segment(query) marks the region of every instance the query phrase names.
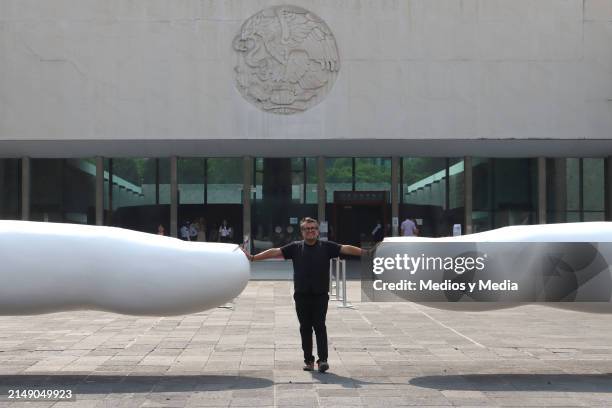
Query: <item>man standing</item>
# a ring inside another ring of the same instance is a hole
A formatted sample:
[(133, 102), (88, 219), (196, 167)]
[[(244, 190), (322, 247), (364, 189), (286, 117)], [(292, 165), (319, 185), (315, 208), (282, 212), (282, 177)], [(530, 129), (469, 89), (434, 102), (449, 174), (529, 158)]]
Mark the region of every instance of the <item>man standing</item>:
[(327, 335), (325, 322), (329, 298), (329, 260), (337, 257), (341, 254), (348, 255), (361, 256), (362, 250), (358, 247), (347, 245), (341, 245), (331, 241), (319, 241), (319, 222), (309, 216), (300, 221), (300, 227), (303, 240), (290, 243), (280, 248), (272, 248), (255, 255), (251, 255), (244, 251), (250, 261), (255, 261), (282, 256), (286, 259), (291, 259), (293, 263), (294, 275), (294, 297), (297, 315), (300, 325), (300, 332), (305, 365), (303, 369), (308, 372), (314, 370), (314, 362), (312, 338), (313, 327), (316, 337), (318, 357), (317, 363), (319, 372), (324, 372), (329, 369)]
[(404, 236), (417, 236), (419, 232), (419, 231), (414, 222), (408, 218), (406, 218), (406, 220), (402, 222), (400, 227), (401, 229), (401, 235)]

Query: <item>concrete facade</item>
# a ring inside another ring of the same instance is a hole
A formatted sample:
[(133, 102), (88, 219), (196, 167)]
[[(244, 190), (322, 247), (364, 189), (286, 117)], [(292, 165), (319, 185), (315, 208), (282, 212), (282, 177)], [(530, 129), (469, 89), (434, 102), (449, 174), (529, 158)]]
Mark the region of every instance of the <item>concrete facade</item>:
[[(259, 0), (161, 1), (55, 0), (47, 1), (1, 0), (0, 9), (0, 155), (4, 157), (44, 154), (28, 147), (30, 141), (96, 142), (121, 141), (102, 154), (146, 154), (142, 141), (171, 141), (174, 146), (201, 140), (248, 141), (253, 147), (273, 139), (296, 140), (393, 140), (397, 141), (553, 139), (599, 141), (612, 137), (612, 0), (343, 0), (339, 1), (303, 0), (293, 2), (321, 17), (333, 31), (342, 62), (335, 84), (323, 101), (306, 112), (287, 116), (262, 112), (243, 99), (235, 85), (236, 54), (231, 45), (243, 22), (259, 10), (279, 3)], [(214, 151), (209, 148), (201, 154), (220, 155), (230, 152), (221, 142)], [(408, 154), (397, 144), (390, 145), (388, 154)], [(78, 154), (101, 154), (83, 144)], [(575, 152), (575, 145), (567, 144), (567, 153)], [(474, 152), (458, 151), (457, 156)]]

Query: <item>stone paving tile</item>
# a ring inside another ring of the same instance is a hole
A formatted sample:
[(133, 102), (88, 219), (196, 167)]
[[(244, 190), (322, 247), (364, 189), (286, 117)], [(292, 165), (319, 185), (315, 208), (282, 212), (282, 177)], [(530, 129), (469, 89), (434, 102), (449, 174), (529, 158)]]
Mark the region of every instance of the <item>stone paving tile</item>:
[[(349, 282), (349, 297), (356, 308), (343, 310), (330, 301), (328, 320), (331, 371), (326, 374), (303, 372), (298, 327), (291, 295), (291, 282), (252, 281), (230, 308), (220, 308), (184, 316), (168, 317), (139, 317), (84, 311), (35, 316), (0, 316), (0, 407), (222, 407), (245, 406), (303, 407), (488, 406), (612, 406), (612, 316), (580, 313), (533, 305), (477, 313), (444, 311), (407, 303), (360, 303), (359, 282)], [(4, 398), (10, 388), (70, 388), (77, 396), (76, 401), (53, 401), (9, 402)]]

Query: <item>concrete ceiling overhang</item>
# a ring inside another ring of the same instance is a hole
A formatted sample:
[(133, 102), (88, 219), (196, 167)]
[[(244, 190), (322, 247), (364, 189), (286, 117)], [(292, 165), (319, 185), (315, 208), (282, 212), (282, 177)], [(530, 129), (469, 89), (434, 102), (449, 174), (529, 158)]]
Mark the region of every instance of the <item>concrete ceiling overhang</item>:
[(264, 157), (305, 157), (318, 156), (341, 157), (385, 157), (396, 156), (419, 157), (459, 157), (463, 156), (486, 157), (603, 157), (612, 156), (612, 138), (595, 140), (577, 139), (506, 139), (502, 140), (484, 139), (479, 140), (469, 139), (384, 139), (357, 140), (353, 139), (269, 139), (265, 140), (243, 139), (223, 139), (109, 140), (0, 140), (0, 157), (67, 158), (103, 156), (104, 157), (226, 157), (241, 156)]

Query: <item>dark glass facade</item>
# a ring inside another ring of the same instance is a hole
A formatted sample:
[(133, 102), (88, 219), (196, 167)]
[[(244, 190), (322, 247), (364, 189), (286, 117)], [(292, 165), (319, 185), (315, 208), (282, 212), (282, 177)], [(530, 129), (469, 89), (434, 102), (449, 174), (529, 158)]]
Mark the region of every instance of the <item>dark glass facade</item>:
[(600, 158), (556, 158), (547, 160), (546, 164), (547, 172), (547, 222), (552, 223), (591, 221), (605, 221), (605, 201), (604, 160)]
[(146, 232), (155, 233), (159, 225), (163, 226), (165, 230), (169, 232), (170, 216), (170, 173), (169, 158), (117, 158), (104, 160), (104, 197), (105, 225), (109, 225)]
[(251, 193), (251, 207), (252, 243), (256, 252), (281, 245), (294, 240), (300, 239), (299, 220), (305, 216), (317, 218), (317, 191), (316, 166), (316, 158), (254, 158), (253, 163), (253, 187)]
[[(317, 218), (324, 212), (329, 239), (365, 247), (395, 233), (393, 228), (407, 218), (415, 220), (422, 236), (433, 237), (448, 236), (453, 233), (453, 225), (460, 224), (464, 233), (468, 232), (467, 223), (477, 232), (513, 225), (607, 220), (605, 196), (608, 188), (604, 158), (511, 158), (403, 157), (393, 160), (388, 157), (341, 157), (335, 158), (289, 157), (226, 158), (187, 157), (174, 160), (166, 158), (44, 159), (0, 159), (0, 219), (22, 219), (22, 207), (28, 220), (96, 224), (96, 215), (103, 216), (103, 224), (154, 233), (162, 226), (167, 236), (174, 227), (178, 234), (183, 225), (198, 228), (197, 240), (220, 241), (219, 228), (224, 219), (233, 231), (228, 242), (241, 243), (248, 232), (254, 250), (259, 251), (300, 238), (299, 220), (306, 216)], [(176, 162), (176, 208), (172, 206), (171, 165)], [(23, 191), (24, 180), (22, 172), (30, 173), (29, 194)], [(103, 193), (96, 201), (96, 182), (103, 186)], [(467, 185), (466, 162), (470, 165), (471, 184)], [(392, 194), (397, 193), (397, 207), (393, 211)], [(392, 185), (392, 174), (396, 170), (398, 184)], [(103, 173), (98, 175), (96, 163), (101, 165)], [(172, 208), (176, 209), (176, 219), (171, 220)], [(245, 179), (250, 187), (244, 196)], [(96, 213), (96, 202), (104, 205)]]
[(11, 219), (16, 220), (21, 218), (21, 159), (0, 159), (0, 219)]
[(399, 223), (408, 218), (414, 220), (422, 236), (435, 237), (452, 235), (453, 224), (464, 224), (464, 163), (462, 159), (454, 158), (416, 158), (406, 157), (401, 160), (400, 202)]
[(95, 224), (95, 193), (96, 171), (95, 160), (91, 159), (30, 159), (31, 173), (30, 220), (35, 221), (61, 222), (85, 224)]
[(219, 229), (224, 220), (231, 229), (230, 242), (241, 243), (243, 226), (242, 203), (243, 175), (243, 158), (180, 158), (177, 165), (178, 177), (178, 224), (179, 228), (187, 225), (197, 230), (196, 240), (203, 241), (216, 242), (220, 240)]
[(537, 223), (536, 215), (537, 203), (537, 159), (475, 158), (472, 161), (473, 183), (473, 210), (472, 214), (473, 232), (478, 232), (513, 225), (527, 225)]
[[(385, 157), (379, 157), (357, 158), (345, 157), (343, 158), (326, 158), (325, 170), (326, 212), (329, 223), (328, 239), (368, 248), (383, 237), (391, 235), (391, 207), (390, 203), (391, 189), (391, 158)], [(378, 224), (383, 231), (378, 232)]]

